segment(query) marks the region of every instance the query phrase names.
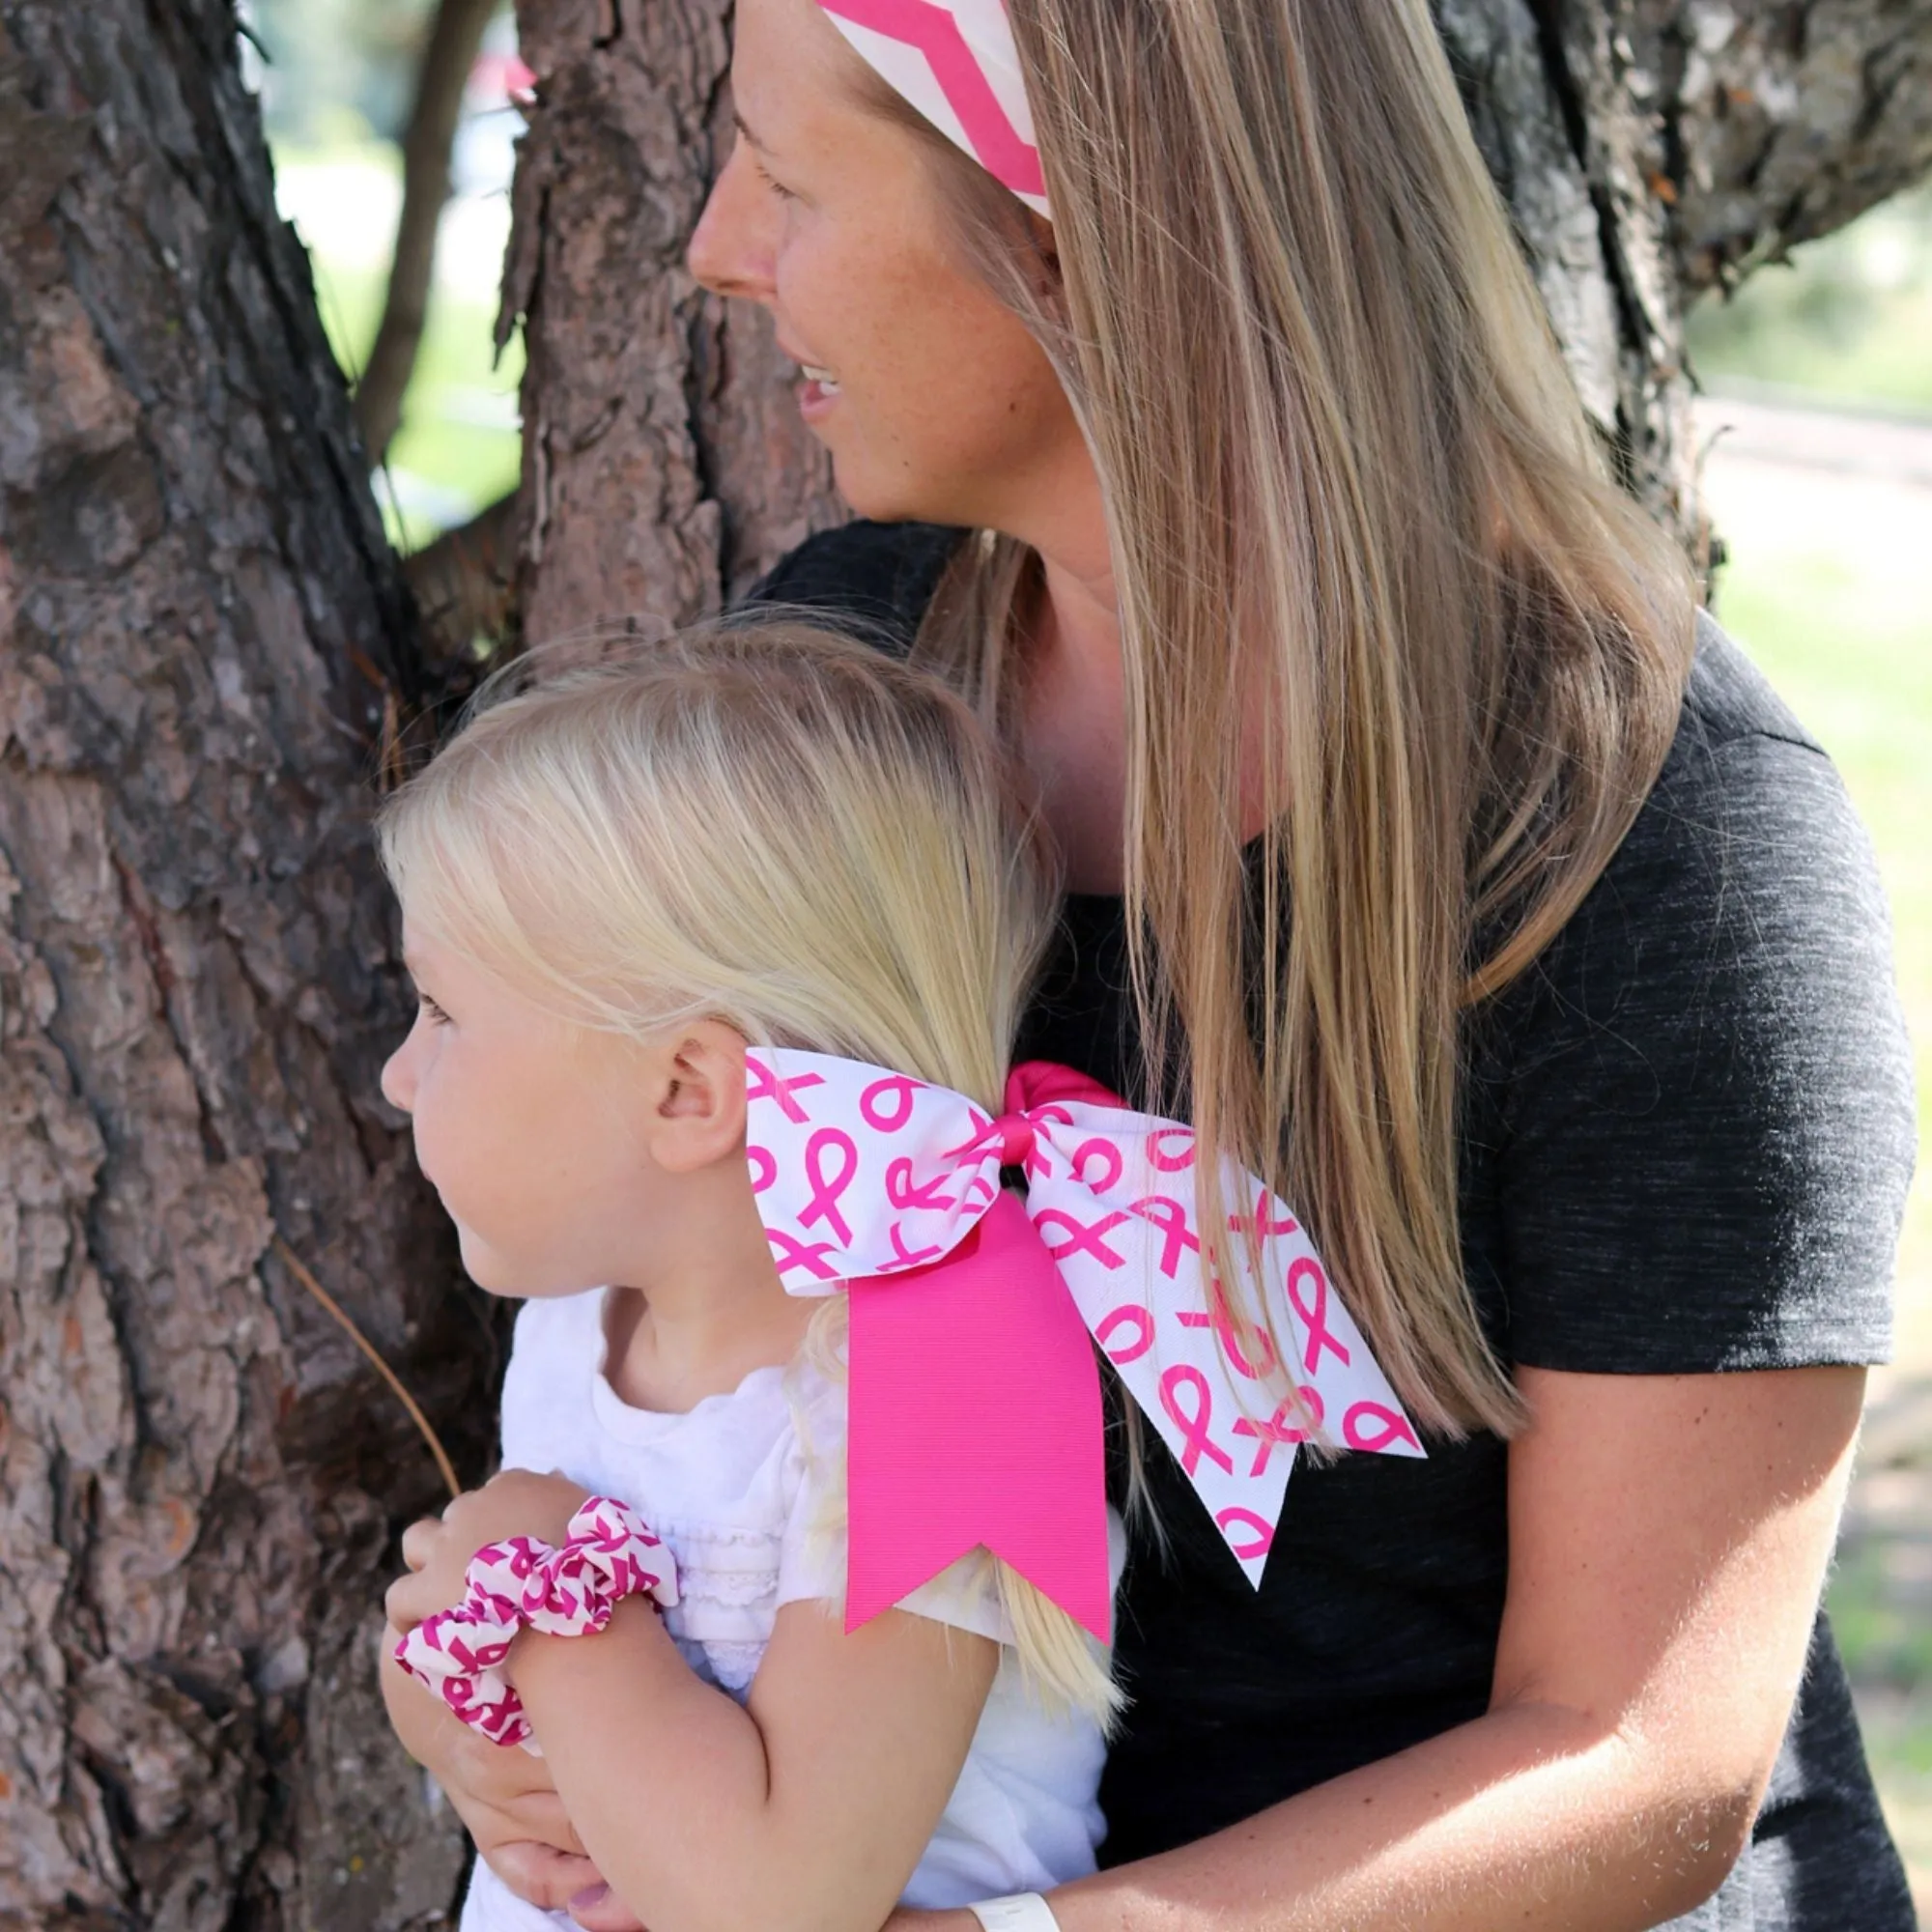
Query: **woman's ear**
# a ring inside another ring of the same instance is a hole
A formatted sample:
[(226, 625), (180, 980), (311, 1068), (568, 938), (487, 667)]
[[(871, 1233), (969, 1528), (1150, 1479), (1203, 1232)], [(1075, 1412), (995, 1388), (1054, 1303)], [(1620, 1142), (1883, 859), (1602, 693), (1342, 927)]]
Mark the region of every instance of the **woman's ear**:
[(668, 1173), (689, 1173), (742, 1152), (746, 1116), (746, 1039), (724, 1022), (700, 1020), (668, 1037), (655, 1119), (650, 1129), (650, 1151), (657, 1165)]

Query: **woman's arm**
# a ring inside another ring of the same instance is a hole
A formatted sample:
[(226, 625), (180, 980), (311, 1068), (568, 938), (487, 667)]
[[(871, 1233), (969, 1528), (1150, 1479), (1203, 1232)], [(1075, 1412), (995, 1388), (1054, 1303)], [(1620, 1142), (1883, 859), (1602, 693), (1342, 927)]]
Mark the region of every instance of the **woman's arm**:
[[(1551, 1932), (1637, 1932), (1690, 1910), (1715, 1890), (1745, 1845), (1791, 1712), (1844, 1493), (1862, 1397), (1861, 1369), (1812, 1368), (1724, 1376), (1620, 1377), (1520, 1372), (1534, 1422), (1510, 1451), (1510, 1582), (1490, 1712), (1483, 1719), (1305, 1793), (1197, 1844), (1064, 1887), (1050, 1901), (1065, 1932), (1492, 1932), (1514, 1923)], [(894, 1927), (978, 1932), (967, 1915), (902, 1915)]]

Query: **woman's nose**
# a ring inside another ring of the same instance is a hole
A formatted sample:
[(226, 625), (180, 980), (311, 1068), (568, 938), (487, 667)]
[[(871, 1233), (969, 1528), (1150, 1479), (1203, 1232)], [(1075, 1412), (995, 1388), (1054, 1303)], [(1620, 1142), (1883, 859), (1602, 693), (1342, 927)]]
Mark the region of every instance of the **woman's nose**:
[(775, 294), (776, 226), (769, 197), (758, 181), (742, 135), (717, 179), (688, 246), (688, 268), (697, 283), (720, 295), (768, 302)]

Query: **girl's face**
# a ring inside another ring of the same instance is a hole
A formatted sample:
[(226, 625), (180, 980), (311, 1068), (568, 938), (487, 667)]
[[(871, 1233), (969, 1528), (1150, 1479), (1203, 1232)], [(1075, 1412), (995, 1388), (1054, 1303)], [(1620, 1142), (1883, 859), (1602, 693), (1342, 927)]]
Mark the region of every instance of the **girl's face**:
[(691, 271), (713, 292), (755, 300), (772, 312), (781, 345), (808, 370), (798, 394), (808, 423), (833, 453), (839, 491), (859, 513), (881, 520), (919, 519), (1036, 536), (1059, 515), (1070, 488), (1094, 489), (1091, 462), (1069, 407), (1043, 352), (1016, 318), (952, 260), (925, 153), (916, 134), (866, 109), (851, 87), (853, 56), (814, 0), (738, 0), (732, 78), (741, 133), (690, 244)]
[(663, 1129), (647, 1049), (629, 1040), (570, 1026), (421, 930), (412, 930), (405, 951), (421, 1001), (415, 1026), (383, 1070), (384, 1098), (412, 1117), (418, 1161), (459, 1229), (465, 1268), (487, 1291), (523, 1296), (563, 1293), (638, 1278), (641, 1243), (669, 1211), (674, 1181), (653, 1155)]

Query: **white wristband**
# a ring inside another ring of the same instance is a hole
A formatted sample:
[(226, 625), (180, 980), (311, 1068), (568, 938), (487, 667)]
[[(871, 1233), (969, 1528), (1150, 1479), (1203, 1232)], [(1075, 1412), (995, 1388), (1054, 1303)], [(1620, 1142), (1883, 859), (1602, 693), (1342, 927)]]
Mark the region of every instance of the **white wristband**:
[(1007, 1895), (971, 1904), (968, 1908), (979, 1920), (984, 1932), (1059, 1932), (1058, 1923), (1045, 1898), (1037, 1892)]

